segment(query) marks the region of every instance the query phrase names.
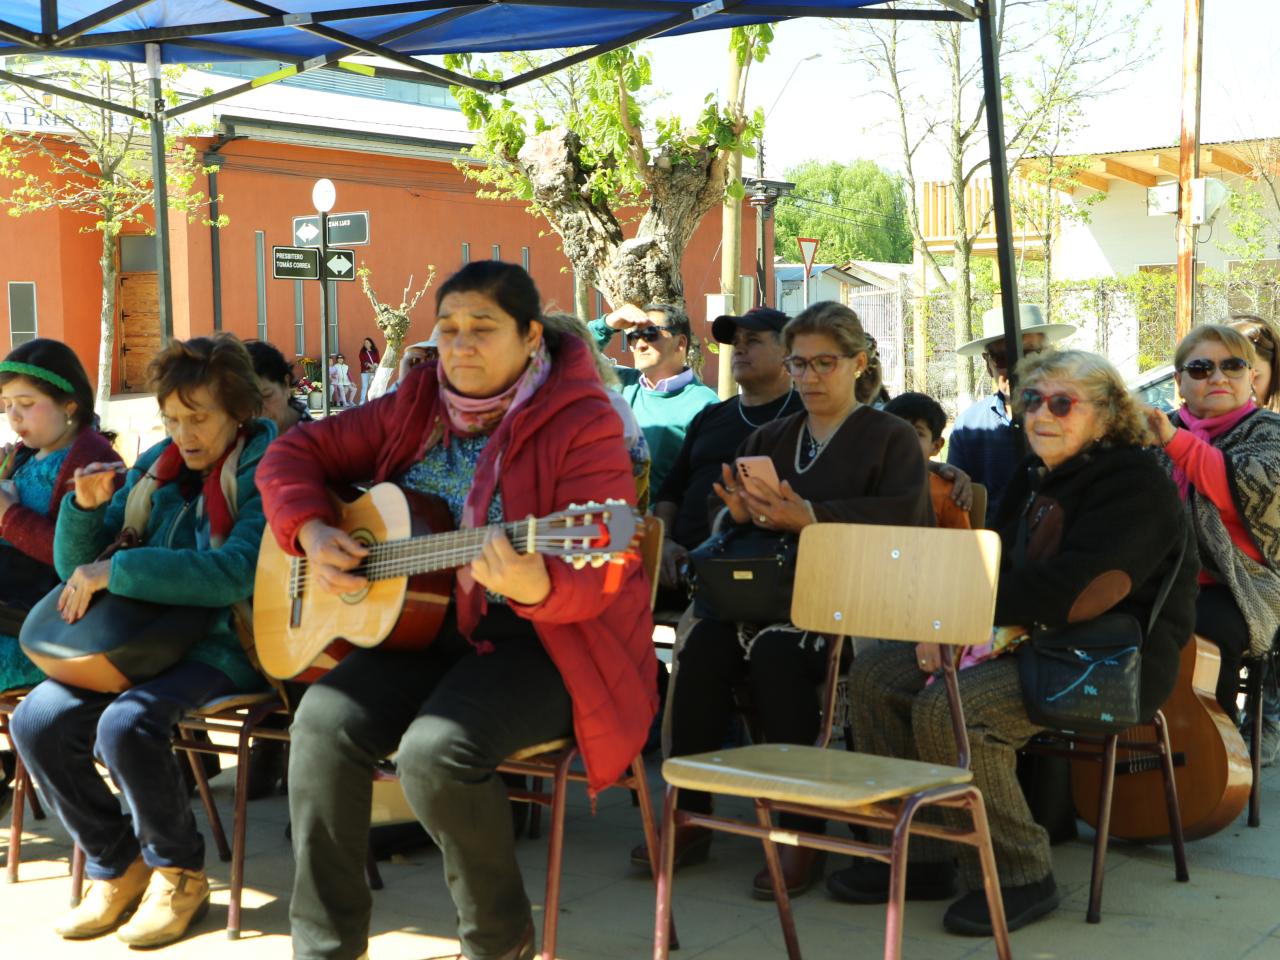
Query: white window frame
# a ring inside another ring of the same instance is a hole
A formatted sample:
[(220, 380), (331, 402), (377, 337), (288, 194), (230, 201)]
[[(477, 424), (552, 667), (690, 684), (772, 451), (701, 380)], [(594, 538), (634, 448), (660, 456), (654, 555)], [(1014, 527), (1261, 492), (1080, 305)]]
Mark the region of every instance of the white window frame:
[(27, 286), (31, 287), (32, 297), (33, 325), (30, 339), (39, 338), (39, 330), (37, 285), (35, 281), (11, 281), (7, 285), (7, 295), (6, 306), (8, 313), (11, 349), (19, 345), (14, 341), (13, 290), (15, 286)]

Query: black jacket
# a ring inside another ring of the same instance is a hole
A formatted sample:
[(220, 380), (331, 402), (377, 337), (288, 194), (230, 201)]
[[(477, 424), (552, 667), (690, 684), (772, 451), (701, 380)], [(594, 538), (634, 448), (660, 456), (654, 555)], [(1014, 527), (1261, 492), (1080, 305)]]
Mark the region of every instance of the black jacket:
[[(1143, 647), (1141, 702), (1143, 717), (1151, 715), (1165, 702), (1176, 680), (1180, 650), (1193, 631), (1198, 559), (1176, 488), (1150, 451), (1133, 447), (1091, 448), (1050, 472), (1035, 456), (1023, 461), (1009, 485), (994, 525), (1002, 537), (1002, 560), (996, 607), (997, 624), (1054, 627), (1087, 620), (1109, 611), (1132, 614), (1145, 628), (1163, 580), (1176, 562), (1181, 543), (1188, 543), (1184, 558), (1158, 618)], [(1019, 561), (1019, 519), (1026, 512), (1028, 533), (1025, 556)]]

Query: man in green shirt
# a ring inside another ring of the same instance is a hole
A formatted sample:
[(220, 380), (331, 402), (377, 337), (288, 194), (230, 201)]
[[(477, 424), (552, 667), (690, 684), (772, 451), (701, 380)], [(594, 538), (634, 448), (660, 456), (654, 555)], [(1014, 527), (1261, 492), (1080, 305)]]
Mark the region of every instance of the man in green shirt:
[(718, 400), (716, 392), (701, 382), (687, 362), (692, 333), (689, 319), (681, 308), (664, 304), (650, 304), (642, 308), (632, 304), (626, 304), (604, 317), (593, 321), (588, 325), (600, 348), (605, 349), (617, 332), (622, 332), (634, 359), (635, 367), (617, 366), (621, 384), (620, 391), (631, 407), (642, 430), (651, 451), (650, 490), (659, 490), (681, 447), (689, 423), (700, 410)]

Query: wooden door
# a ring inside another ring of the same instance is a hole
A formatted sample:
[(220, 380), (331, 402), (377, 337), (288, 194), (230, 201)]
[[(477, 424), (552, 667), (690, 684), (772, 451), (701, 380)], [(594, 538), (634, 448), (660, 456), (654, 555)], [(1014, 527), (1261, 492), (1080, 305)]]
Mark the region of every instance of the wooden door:
[(158, 304), (158, 285), (156, 272), (121, 274), (119, 287), (120, 319), (120, 348), (122, 376), (122, 391), (127, 392), (145, 392), (147, 381), (146, 371), (149, 364), (161, 348), (162, 340)]

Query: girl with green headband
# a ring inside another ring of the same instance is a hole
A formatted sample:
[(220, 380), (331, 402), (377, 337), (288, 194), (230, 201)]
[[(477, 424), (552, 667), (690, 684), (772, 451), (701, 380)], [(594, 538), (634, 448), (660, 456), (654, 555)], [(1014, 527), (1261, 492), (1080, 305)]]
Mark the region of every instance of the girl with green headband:
[[(119, 460), (107, 437), (97, 430), (92, 386), (80, 361), (66, 344), (47, 339), (36, 339), (18, 346), (0, 364), (0, 400), (17, 443), (0, 447), (0, 519), (0, 691), (33, 686), (45, 677), (22, 653), (15, 638), (28, 610), (59, 583), (53, 567), (53, 535), (61, 502), (76, 468), (95, 462)], [(4, 771), (0, 784), (0, 817), (11, 801), (12, 754), (0, 753)]]

